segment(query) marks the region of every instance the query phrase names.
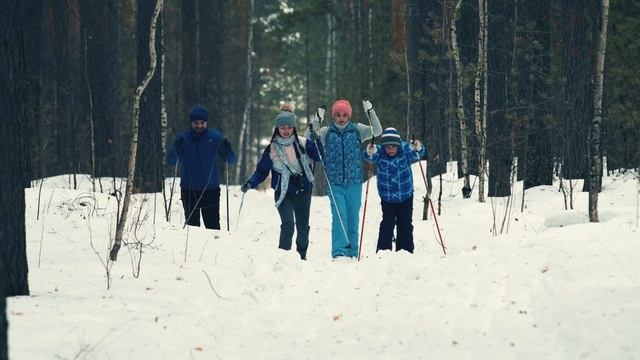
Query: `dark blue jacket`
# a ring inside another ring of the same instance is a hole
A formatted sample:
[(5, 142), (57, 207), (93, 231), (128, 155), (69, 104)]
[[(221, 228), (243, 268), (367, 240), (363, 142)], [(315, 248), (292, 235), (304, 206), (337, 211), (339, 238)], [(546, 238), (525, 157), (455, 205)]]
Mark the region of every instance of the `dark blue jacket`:
[[(256, 187), (266, 179), (271, 171), (271, 188), (275, 190), (278, 194), (280, 191), (280, 173), (272, 169), (273, 163), (270, 156), (271, 144), (265, 148), (265, 149), (258, 163), (255, 171), (248, 180), (248, 181), (252, 188)], [(322, 151), (322, 146), (319, 140), (315, 145), (313, 141), (306, 139), (304, 148), (309, 158), (315, 161), (320, 161), (319, 151)], [(287, 189), (287, 194), (294, 194), (300, 189), (291, 181)], [(304, 181), (305, 191), (312, 191), (312, 185), (304, 175), (303, 177)]]
[(191, 130), (185, 131), (177, 135), (171, 148), (168, 152), (166, 158), (167, 165), (175, 166), (178, 162), (180, 166), (181, 183), (180, 184), (181, 188), (189, 190), (197, 190), (212, 189), (220, 186), (218, 167), (218, 160), (226, 161), (229, 165), (236, 163), (236, 157), (231, 148), (230, 144), (221, 132), (207, 128), (205, 132), (199, 135)]

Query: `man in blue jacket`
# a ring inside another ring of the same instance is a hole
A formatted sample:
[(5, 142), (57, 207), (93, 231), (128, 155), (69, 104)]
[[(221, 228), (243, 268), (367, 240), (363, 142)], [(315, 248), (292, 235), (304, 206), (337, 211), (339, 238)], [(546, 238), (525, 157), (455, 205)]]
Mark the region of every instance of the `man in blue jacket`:
[(185, 214), (186, 224), (193, 226), (200, 226), (200, 217), (201, 213), (206, 229), (220, 229), (220, 184), (218, 168), (218, 158), (230, 164), (235, 164), (236, 157), (228, 141), (220, 131), (207, 129), (208, 113), (204, 107), (196, 106), (190, 112), (191, 129), (180, 133), (176, 137), (172, 146), (166, 157), (167, 164), (173, 166), (180, 166), (181, 183), (181, 198)]

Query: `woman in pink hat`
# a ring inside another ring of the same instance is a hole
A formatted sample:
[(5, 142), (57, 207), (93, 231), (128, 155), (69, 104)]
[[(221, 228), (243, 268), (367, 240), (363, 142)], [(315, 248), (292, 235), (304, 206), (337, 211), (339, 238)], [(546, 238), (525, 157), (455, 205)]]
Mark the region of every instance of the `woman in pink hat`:
[(331, 109), (333, 121), (330, 125), (321, 127), (319, 125), (324, 116), (324, 109), (320, 107), (313, 119), (306, 135), (320, 140), (325, 149), (323, 163), (328, 182), (332, 216), (332, 256), (335, 258), (340, 256), (357, 257), (358, 253), (359, 225), (359, 213), (361, 205), (363, 176), (361, 151), (360, 144), (382, 133), (382, 127), (370, 101), (364, 99), (363, 106), (370, 120), (370, 125), (351, 122), (352, 110), (349, 100), (336, 100)]

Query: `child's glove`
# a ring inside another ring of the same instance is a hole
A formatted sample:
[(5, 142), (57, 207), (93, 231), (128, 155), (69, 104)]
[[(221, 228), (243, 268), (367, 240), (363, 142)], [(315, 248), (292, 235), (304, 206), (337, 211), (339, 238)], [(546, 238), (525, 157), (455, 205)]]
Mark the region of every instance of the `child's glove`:
[(421, 142), (418, 140), (415, 140), (411, 141), (410, 147), (412, 151), (416, 151), (416, 152), (421, 150), (423, 146)]
[(369, 144), (366, 149), (367, 153), (371, 156), (375, 155), (377, 152), (377, 146), (374, 144)]
[(244, 193), (245, 193), (250, 189), (252, 188), (251, 184), (247, 181), (243, 184), (242, 183), (240, 190)]
[(363, 107), (365, 111), (365, 112), (369, 112), (369, 111), (373, 110), (373, 106), (371, 102), (368, 100), (363, 100), (362, 103), (363, 103)]

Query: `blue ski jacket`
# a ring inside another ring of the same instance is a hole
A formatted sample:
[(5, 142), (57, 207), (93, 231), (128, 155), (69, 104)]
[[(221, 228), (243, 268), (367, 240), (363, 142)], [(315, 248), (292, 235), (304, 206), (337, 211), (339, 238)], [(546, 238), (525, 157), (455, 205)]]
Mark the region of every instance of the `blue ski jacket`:
[(363, 179), (362, 163), (362, 159), (360, 155), (360, 147), (361, 141), (360, 136), (360, 132), (354, 123), (350, 123), (342, 132), (333, 124), (329, 126), (324, 141), (324, 145), (327, 150), (325, 153), (324, 164), (325, 170), (331, 184), (341, 185), (362, 183)]
[(191, 130), (185, 131), (177, 135), (171, 148), (166, 155), (166, 161), (168, 165), (174, 166), (179, 165), (181, 180), (180, 184), (181, 188), (189, 190), (206, 190), (216, 188), (220, 186), (218, 167), (218, 158), (229, 164), (235, 164), (236, 157), (228, 141), (220, 131), (208, 129), (203, 133), (199, 134)]

